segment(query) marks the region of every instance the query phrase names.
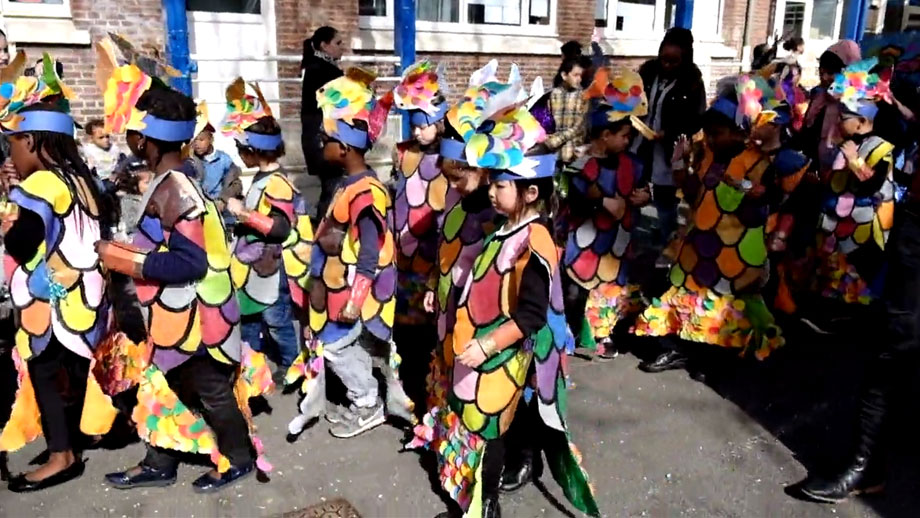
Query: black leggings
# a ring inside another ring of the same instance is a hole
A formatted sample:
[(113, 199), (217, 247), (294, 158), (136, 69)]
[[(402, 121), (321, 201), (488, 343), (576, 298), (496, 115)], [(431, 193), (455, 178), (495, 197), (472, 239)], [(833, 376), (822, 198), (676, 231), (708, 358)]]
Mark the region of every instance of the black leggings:
[(536, 453), (534, 437), (541, 430), (538, 426), (539, 416), (536, 409), (536, 395), (529, 404), (520, 401), (511, 424), (505, 434), (498, 438), (487, 441), (483, 456), (482, 477), (481, 482), (483, 499), (498, 498), (502, 475), (506, 465), (509, 469), (518, 470), (524, 463), (532, 461)]
[[(214, 433), (219, 451), (226, 456), (233, 466), (240, 467), (253, 463), (253, 451), (247, 424), (237, 404), (233, 391), (235, 367), (217, 362), (209, 356), (195, 356), (166, 373), (166, 378), (169, 385), (183, 403), (201, 412), (203, 418)], [(148, 445), (146, 457), (141, 464), (160, 470), (175, 470), (180, 462), (177, 452)]]
[(79, 423), (83, 408), (89, 370), (90, 361), (65, 348), (53, 335), (46, 349), (37, 356), (29, 360), (27, 364), (41, 418), (42, 429), (50, 452), (63, 452), (72, 450), (75, 435), (79, 433)]

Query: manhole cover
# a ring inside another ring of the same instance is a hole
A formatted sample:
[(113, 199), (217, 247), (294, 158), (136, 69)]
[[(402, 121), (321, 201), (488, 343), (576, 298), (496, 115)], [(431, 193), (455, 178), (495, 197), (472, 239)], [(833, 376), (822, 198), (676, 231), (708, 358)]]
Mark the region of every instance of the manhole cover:
[(361, 516), (355, 508), (345, 499), (337, 499), (317, 504), (302, 510), (286, 512), (281, 515), (281, 518), (361, 518)]

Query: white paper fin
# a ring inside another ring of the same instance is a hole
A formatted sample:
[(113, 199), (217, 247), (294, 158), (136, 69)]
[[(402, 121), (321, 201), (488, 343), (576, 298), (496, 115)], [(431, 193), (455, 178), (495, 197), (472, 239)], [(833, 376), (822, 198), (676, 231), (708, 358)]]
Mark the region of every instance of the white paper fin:
[(439, 81), (437, 81), (440, 94), (445, 98), (450, 98), (450, 91), (449, 84), (447, 81), (447, 74), (445, 65), (439, 62), (436, 68), (436, 73)]
[(515, 166), (508, 168), (510, 171), (524, 178), (532, 178), (536, 176), (535, 168), (538, 166), (539, 162), (530, 158), (525, 157), (521, 163)]
[(522, 83), (522, 80), (518, 65), (515, 63), (511, 63), (511, 69), (509, 75), (508, 83), (513, 84), (518, 83)]
[(491, 97), (483, 108), (480, 120), (480, 122), (487, 120), (497, 113), (513, 105), (520, 105), (523, 91), (523, 88), (520, 82), (509, 85), (510, 87)]
[(490, 61), (483, 67), (476, 71), (470, 76), (469, 85), (472, 86), (479, 86), (488, 82), (496, 80), (496, 76), (498, 65), (497, 58)]
[(527, 109), (530, 110), (536, 102), (544, 96), (545, 92), (543, 81), (541, 76), (538, 76), (532, 83), (529, 95), (529, 99), (527, 103)]

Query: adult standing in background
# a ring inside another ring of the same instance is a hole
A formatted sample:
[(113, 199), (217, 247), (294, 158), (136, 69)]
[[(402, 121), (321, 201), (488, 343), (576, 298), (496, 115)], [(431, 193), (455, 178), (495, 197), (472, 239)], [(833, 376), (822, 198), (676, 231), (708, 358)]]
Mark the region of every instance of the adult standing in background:
[(302, 147), (307, 167), (308, 174), (319, 177), (321, 184), (321, 193), (317, 206), (316, 219), (322, 219), (341, 176), (341, 171), (323, 161), (321, 135), (322, 111), (317, 107), (316, 91), (330, 81), (344, 74), (337, 64), (344, 51), (343, 38), (338, 30), (329, 26), (322, 26), (315, 31), (311, 38), (304, 40), (301, 67), (303, 79), (301, 114), (302, 126)]
[(645, 120), (646, 124), (659, 135), (656, 140), (648, 140), (641, 136), (637, 137), (634, 147), (650, 174), (653, 200), (657, 211), (660, 234), (664, 247), (677, 228), (677, 191), (672, 172), (670, 159), (676, 142), (681, 135), (690, 137), (701, 128), (702, 115), (706, 109), (706, 96), (701, 72), (693, 61), (693, 37), (690, 30), (682, 28), (673, 28), (667, 31), (659, 48), (658, 56), (644, 63), (639, 70), (649, 102), (649, 112)]

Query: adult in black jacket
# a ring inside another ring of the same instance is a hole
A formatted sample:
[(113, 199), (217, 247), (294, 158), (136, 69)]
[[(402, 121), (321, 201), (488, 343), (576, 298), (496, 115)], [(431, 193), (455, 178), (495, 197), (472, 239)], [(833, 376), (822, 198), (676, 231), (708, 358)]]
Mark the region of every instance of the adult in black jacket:
[(342, 36), (337, 29), (328, 26), (324, 26), (317, 29), (311, 38), (303, 41), (303, 55), (301, 66), (303, 73), (302, 103), (301, 108), (302, 132), (302, 145), (308, 173), (321, 179), (321, 192), (316, 215), (317, 220), (322, 217), (341, 176), (341, 171), (325, 162), (322, 157), (321, 127), (322, 121), (322, 111), (317, 107), (316, 91), (330, 81), (344, 74), (335, 62), (342, 57), (344, 49)]
[(706, 95), (701, 73), (693, 61), (693, 36), (689, 29), (672, 28), (665, 35), (660, 45), (658, 56), (644, 63), (639, 70), (649, 102), (649, 112), (645, 121), (660, 137), (652, 142), (639, 136), (635, 145), (653, 186), (653, 202), (657, 210), (663, 243), (676, 230), (677, 206), (676, 188), (671, 171), (671, 157), (675, 143), (681, 135), (691, 136), (699, 131), (703, 114), (706, 108)]

